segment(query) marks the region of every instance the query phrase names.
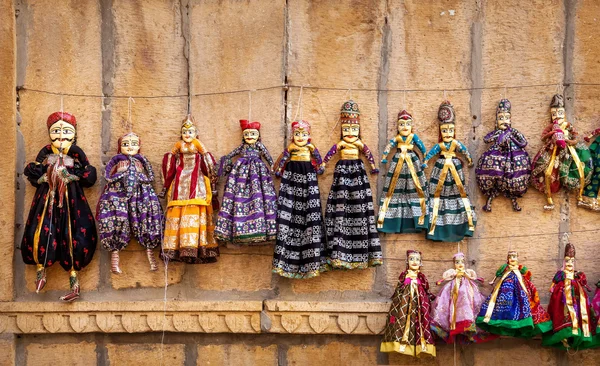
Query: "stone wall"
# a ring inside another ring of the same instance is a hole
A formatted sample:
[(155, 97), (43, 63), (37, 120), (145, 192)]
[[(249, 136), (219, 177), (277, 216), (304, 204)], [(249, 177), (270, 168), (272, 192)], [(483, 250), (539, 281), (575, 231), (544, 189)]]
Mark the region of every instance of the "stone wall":
[[(141, 136), (144, 152), (158, 171), (162, 156), (177, 140), (181, 120), (190, 106), (201, 128), (201, 139), (217, 157), (227, 153), (240, 143), (238, 120), (249, 117), (262, 122), (262, 139), (274, 157), (281, 152), (289, 135), (288, 122), (297, 115), (313, 123), (313, 142), (324, 152), (340, 137), (336, 125), (340, 105), (351, 96), (361, 105), (363, 141), (380, 153), (395, 129), (395, 115), (404, 107), (414, 115), (417, 131), (428, 147), (437, 142), (436, 111), (445, 94), (454, 103), (458, 117), (457, 134), (476, 158), (487, 148), (481, 138), (493, 128), (495, 107), (501, 96), (511, 99), (514, 126), (528, 137), (531, 156), (541, 147), (539, 136), (547, 121), (550, 96), (564, 86), (568, 117), (581, 132), (598, 127), (600, 87), (600, 76), (599, 3), (585, 0), (480, 1), (440, 0), (433, 1), (195, 0), (0, 0), (0, 108), (7, 153), (2, 155), (0, 232), (13, 234), (0, 236), (0, 254), (8, 259), (0, 268), (0, 364), (41, 365), (58, 359), (64, 364), (180, 365), (238, 363), (246, 365), (342, 364), (435, 364), (490, 365), (518, 361), (548, 365), (593, 365), (595, 351), (581, 351), (573, 355), (542, 348), (539, 340), (521, 341), (508, 338), (477, 346), (439, 346), (437, 360), (381, 354), (377, 348), (388, 304), (409, 247), (424, 251), (424, 271), (432, 283), (450, 266), (457, 244), (427, 242), (422, 235), (382, 235), (385, 264), (377, 269), (328, 273), (305, 282), (283, 279), (269, 273), (273, 246), (248, 247), (224, 246), (217, 264), (195, 266), (176, 263), (150, 274), (142, 247), (134, 241), (122, 254), (122, 275), (110, 274), (108, 253), (99, 248), (92, 263), (81, 273), (82, 299), (76, 304), (59, 304), (57, 298), (69, 288), (67, 275), (58, 265), (50, 268), (47, 287), (37, 296), (34, 290), (35, 268), (23, 265), (18, 248), (25, 218), (34, 190), (22, 177), (23, 168), (47, 142), (46, 117), (63, 106), (78, 118), (78, 143), (99, 171), (116, 152), (116, 139), (127, 130), (128, 97), (132, 96), (132, 128)], [(557, 194), (555, 211), (543, 212), (544, 196), (532, 189), (521, 202), (524, 211), (514, 214), (507, 199), (496, 199), (493, 214), (480, 211), (484, 199), (471, 178), (468, 189), (479, 216), (475, 237), (459, 244), (480, 276), (491, 279), (510, 247), (519, 250), (521, 261), (530, 268), (544, 304), (549, 300), (548, 288), (556, 268), (560, 266), (565, 240), (577, 245), (579, 267), (594, 284), (600, 277), (600, 258), (597, 253), (598, 214), (578, 209), (573, 195)], [(102, 179), (85, 194), (94, 209), (104, 183)], [(333, 163), (320, 181), (324, 199), (331, 183)], [(382, 178), (372, 177), (372, 184), (381, 192)], [(302, 106), (298, 109), (300, 86), (312, 87), (303, 89)]]

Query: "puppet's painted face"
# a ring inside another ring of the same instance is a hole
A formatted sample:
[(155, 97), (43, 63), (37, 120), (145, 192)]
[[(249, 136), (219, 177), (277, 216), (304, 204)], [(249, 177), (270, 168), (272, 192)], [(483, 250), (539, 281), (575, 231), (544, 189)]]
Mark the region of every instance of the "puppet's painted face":
[(303, 146), (307, 145), (310, 138), (310, 133), (306, 130), (303, 128), (298, 128), (293, 131), (293, 139), (294, 143), (298, 146)]
[(458, 257), (454, 259), (454, 265), (456, 270), (459, 271), (464, 271), (465, 269), (465, 258), (463, 257)]
[(357, 141), (359, 136), (360, 128), (361, 127), (357, 124), (350, 124), (344, 123), (341, 125), (342, 131), (342, 137), (345, 142), (352, 143)]
[(552, 121), (556, 120), (558, 124), (562, 124), (565, 120), (565, 109), (563, 108), (551, 108), (550, 111)]
[(408, 268), (415, 271), (420, 269), (421, 263), (421, 258), (420, 254), (416, 253), (411, 253), (408, 257)]
[(574, 267), (575, 259), (574, 257), (565, 256), (564, 259), (564, 266), (565, 270), (570, 271), (570, 272), (574, 271)]
[(56, 122), (50, 126), (49, 131), (49, 136), (51, 140), (52, 146), (58, 149), (64, 149), (68, 148), (72, 145), (75, 140), (76, 135), (76, 131), (74, 127), (70, 124), (61, 120)]
[(138, 136), (132, 135), (128, 135), (124, 137), (123, 137), (121, 141), (120, 149), (123, 154), (131, 156), (135, 155), (139, 152), (140, 148), (140, 141)]
[(192, 127), (182, 127), (181, 132), (181, 136), (183, 141), (187, 143), (189, 143), (193, 141), (196, 137), (196, 129), (193, 125)]
[(244, 130), (243, 131), (243, 135), (244, 141), (248, 144), (253, 144), (257, 142), (260, 135), (260, 134), (259, 130), (255, 129), (246, 129)]
[(499, 112), (496, 117), (497, 125), (498, 129), (505, 130), (511, 126), (511, 114), (508, 112)]
[(454, 139), (455, 131), (455, 124), (446, 123), (441, 125), (440, 126), (440, 130), (442, 137), (443, 142), (450, 142)]
[(517, 266), (519, 263), (518, 259), (518, 255), (516, 252), (512, 252), (508, 254), (508, 264), (512, 266)]
[(401, 119), (397, 122), (398, 133), (400, 134), (400, 135), (405, 137), (410, 135), (412, 132), (412, 123), (413, 123), (412, 119), (405, 120)]

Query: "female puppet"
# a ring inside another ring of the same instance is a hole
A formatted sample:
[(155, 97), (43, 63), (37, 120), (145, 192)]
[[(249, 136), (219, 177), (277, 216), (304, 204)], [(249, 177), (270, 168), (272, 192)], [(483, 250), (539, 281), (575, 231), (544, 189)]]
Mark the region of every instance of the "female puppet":
[(525, 267), (519, 264), (517, 251), (509, 251), (506, 264), (502, 265), (498, 270), (492, 284), (499, 278), (493, 291), (482, 305), (476, 322), (479, 327), (494, 334), (528, 338), (551, 330), (550, 316), (541, 306), (537, 290), (531, 281), (531, 272)]
[(96, 248), (97, 234), (93, 216), (82, 189), (93, 186), (96, 181), (96, 169), (91, 165), (82, 149), (76, 145), (76, 117), (68, 113), (56, 112), (48, 116), (47, 125), (51, 142), (40, 150), (35, 161), (26, 165), (24, 173), (36, 190), (26, 224), (21, 246), (22, 257), (26, 264), (37, 265), (36, 292), (40, 292), (46, 283), (46, 268), (57, 262), (69, 273), (70, 292), (59, 299), (66, 301), (72, 301), (79, 298), (80, 290), (78, 272), (90, 263)]
[(577, 133), (573, 125), (565, 120), (565, 108), (563, 95), (557, 94), (553, 97), (550, 107), (551, 121), (542, 133), (543, 146), (533, 159), (532, 178), (532, 185), (539, 190), (547, 195), (547, 204), (543, 209), (550, 210), (555, 209), (551, 194), (558, 192), (562, 185), (568, 190), (578, 190), (577, 200), (581, 202), (586, 181), (589, 182), (592, 165), (589, 149), (583, 144), (577, 142)]
[(450, 269), (443, 273), (443, 278), (435, 283), (439, 285), (447, 281), (432, 306), (432, 330), (441, 338), (448, 343), (453, 343), (457, 337), (460, 342), (469, 342), (480, 343), (497, 338), (477, 328), (475, 323), (478, 312), (485, 299), (479, 290), (477, 281), (483, 283), (483, 278), (478, 278), (474, 270), (465, 268), (465, 254), (458, 253), (453, 256), (454, 264), (454, 269)]
[(588, 134), (590, 135), (584, 137), (585, 142), (589, 142), (594, 137), (596, 137), (589, 147), (591, 155), (593, 170), (590, 181), (585, 187), (582, 200), (578, 202), (579, 206), (596, 211), (600, 211), (600, 206), (598, 202), (598, 196), (600, 192), (600, 128), (599, 128)]
[(277, 235), (273, 261), (273, 272), (285, 277), (303, 279), (318, 276), (324, 268), (324, 237), (320, 195), (317, 179), (317, 174), (323, 174), (321, 157), (316, 147), (312, 144), (310, 136), (310, 124), (305, 121), (297, 121), (292, 123), (292, 131), (293, 141), (277, 160), (274, 167), (275, 175), (281, 178), (277, 210)]
[[(229, 241), (235, 243), (257, 243), (276, 239), (276, 195), (270, 168), (274, 163), (268, 151), (260, 140), (260, 123), (240, 119), (240, 125), (243, 132), (243, 143), (220, 160), (219, 176), (229, 173), (215, 231), (216, 238), (222, 241)], [(238, 155), (242, 155), (234, 164), (232, 159)], [(267, 161), (269, 167), (263, 162), (263, 158)]]
[(420, 251), (408, 250), (406, 270), (400, 274), (399, 281), (392, 299), (392, 303), (384, 332), (383, 340), (380, 347), (380, 352), (396, 352), (417, 357), (423, 353), (436, 356), (436, 348), (430, 328), (431, 324), (430, 312), (431, 304), (435, 296), (430, 293), (427, 278), (420, 270), (422, 264)]
[(428, 220), (426, 206), (427, 196), (423, 189), (426, 183), (426, 178), (421, 161), (415, 150), (419, 150), (423, 157), (426, 153), (425, 146), (418, 136), (412, 132), (413, 117), (405, 109), (398, 114), (397, 128), (399, 132), (394, 139), (390, 140), (383, 153), (382, 164), (386, 164), (391, 148), (397, 147), (384, 182), (383, 194), (381, 198), (377, 226), (378, 231), (389, 233), (416, 233), (428, 228)]
[(164, 188), (161, 197), (166, 191), (167, 197), (167, 205), (165, 229), (163, 244), (164, 255), (169, 259), (183, 261), (189, 263), (206, 263), (215, 262), (219, 254), (218, 245), (214, 237), (213, 207), (216, 203), (216, 197), (213, 197), (213, 187), (216, 183), (217, 175), (215, 169), (215, 160), (205, 147), (197, 138), (197, 132), (192, 115), (188, 115), (184, 120), (181, 129), (181, 140), (175, 144), (171, 152), (165, 154), (162, 163), (163, 184)]
[(458, 242), (466, 236), (471, 237), (474, 233), (476, 222), (476, 215), (467, 194), (465, 187), (465, 180), (463, 170), (463, 163), (456, 155), (457, 151), (465, 156), (470, 168), (473, 164), (469, 151), (461, 142), (455, 139), (455, 111), (449, 101), (445, 101), (440, 105), (438, 113), (439, 127), (439, 142), (426, 155), (423, 167), (427, 166), (428, 161), (438, 154), (441, 155), (437, 160), (430, 176), (428, 192), (430, 198), (428, 204), (428, 213), (430, 220), (430, 228), (426, 238), (437, 241)]
[(117, 274), (122, 273), (119, 264), (119, 252), (129, 244), (132, 235), (145, 248), (151, 271), (159, 270), (152, 250), (161, 244), (161, 235), (163, 228), (163, 211), (157, 196), (151, 184), (154, 179), (154, 175), (151, 164), (145, 156), (139, 154), (141, 143), (138, 135), (132, 132), (119, 138), (118, 154), (113, 157), (106, 166), (105, 175), (107, 182), (98, 204), (97, 219), (99, 224), (100, 240), (103, 247), (111, 252), (111, 271)]
[(480, 189), (488, 198), (482, 210), (492, 212), (492, 200), (500, 194), (511, 199), (513, 210), (522, 211), (516, 199), (521, 197), (526, 193), (531, 173), (531, 164), (529, 156), (525, 149), (527, 141), (522, 134), (511, 126), (511, 105), (509, 99), (503, 99), (499, 102), (496, 112), (496, 129), (484, 136), (484, 142), (492, 144), (487, 151), (483, 153), (478, 162), (476, 170), (476, 178)]
[(382, 253), (375, 220), (372, 193), (368, 177), (363, 162), (360, 158), (360, 153), (364, 154), (371, 166), (371, 174), (378, 174), (370, 149), (360, 139), (360, 114), (358, 106), (354, 101), (350, 100), (342, 105), (340, 119), (342, 131), (342, 140), (332, 147), (325, 157), (323, 163), (323, 167), (338, 151), (342, 155), (335, 167), (333, 181), (328, 197), (325, 218), (327, 241), (327, 264), (333, 268), (351, 269), (356, 268), (362, 269), (382, 264)]
[(594, 340), (597, 324), (597, 319), (591, 306), (586, 290), (590, 291), (585, 274), (581, 272), (576, 272), (574, 268), (575, 262), (575, 246), (568, 243), (565, 248), (563, 267), (554, 276), (550, 290), (552, 294), (549, 302), (548, 311), (552, 320), (552, 332), (544, 334), (542, 345), (566, 349), (583, 349), (598, 346)]

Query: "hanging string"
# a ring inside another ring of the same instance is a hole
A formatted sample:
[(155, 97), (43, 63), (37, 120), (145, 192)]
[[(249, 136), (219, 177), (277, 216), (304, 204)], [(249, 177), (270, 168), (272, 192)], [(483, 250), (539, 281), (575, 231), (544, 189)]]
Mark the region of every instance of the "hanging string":
[(447, 101), (447, 93), (445, 89), (443, 91), (443, 101)]
[(406, 90), (403, 90), (403, 108), (401, 109), (406, 110)]
[[(303, 86), (300, 87), (299, 97), (297, 105), (297, 107), (295, 115), (293, 119), (293, 121), (297, 121), (297, 119), (296, 119), (301, 108), (302, 99), (303, 91)], [(301, 119), (302, 117), (302, 112), (301, 114)]]
[[(334, 126), (330, 132), (330, 136), (335, 136), (334, 134), (341, 120), (341, 115), (338, 115), (336, 122), (334, 125)], [(344, 99), (344, 103), (347, 99), (348, 96), (351, 101), (352, 99), (352, 89), (347, 89), (343, 99)]]
[(135, 100), (131, 97), (129, 97), (128, 102), (128, 111), (127, 124), (126, 129), (130, 130), (129, 131), (129, 132), (133, 132), (132, 129), (132, 103), (135, 103)]
[(64, 98), (62, 94), (60, 96), (60, 106), (61, 118), (64, 111)]
[(248, 93), (248, 101), (249, 99), (248, 106), (248, 121), (251, 122), (252, 120), (251, 116), (252, 114), (252, 91), (249, 90)]

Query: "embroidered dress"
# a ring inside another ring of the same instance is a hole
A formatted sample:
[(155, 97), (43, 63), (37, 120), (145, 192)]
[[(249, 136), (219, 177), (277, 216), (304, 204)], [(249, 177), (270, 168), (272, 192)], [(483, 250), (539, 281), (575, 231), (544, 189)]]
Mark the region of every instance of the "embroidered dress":
[(596, 129), (590, 135), (585, 137), (585, 139), (588, 143), (592, 137), (596, 137), (589, 147), (590, 154), (593, 168), (589, 182), (585, 187), (582, 201), (578, 201), (578, 205), (595, 211), (600, 211), (600, 206), (598, 203), (598, 195), (600, 191), (600, 129)]
[(550, 194), (556, 193), (563, 187), (570, 191), (578, 191), (577, 199), (581, 202), (585, 185), (590, 180), (592, 169), (592, 161), (588, 147), (577, 141), (577, 133), (573, 125), (564, 120), (564, 105), (563, 96), (556, 94), (553, 99), (551, 106), (552, 113), (563, 113), (557, 116), (553, 115), (553, 122), (546, 127), (542, 133), (543, 146), (534, 157), (532, 165), (532, 185), (547, 196), (547, 204), (544, 208), (549, 210), (555, 208)]
[(189, 263), (208, 263), (215, 262), (219, 254), (219, 248), (214, 236), (213, 206), (214, 202), (212, 185), (217, 175), (214, 168), (215, 162), (213, 157), (195, 136), (196, 132), (192, 120), (188, 118), (183, 124), (182, 129), (192, 131), (192, 137), (190, 143), (183, 140), (178, 142), (170, 153), (164, 155), (162, 169), (164, 180), (163, 185), (167, 191), (167, 205), (165, 229), (163, 244), (164, 255), (171, 260), (177, 260)]
[(594, 296), (591, 303), (592, 307), (597, 318), (600, 317), (600, 282), (599, 280), (596, 284), (596, 290), (594, 294)]
[(453, 343), (457, 341), (460, 343), (480, 343), (498, 338), (497, 337), (481, 330), (476, 325), (475, 321), (479, 310), (486, 298), (480, 292), (476, 282), (478, 279), (475, 271), (469, 269), (463, 270), (449, 269), (443, 275), (443, 281), (448, 281), (444, 286), (435, 300), (432, 305), (432, 330), (447, 343)]
[(383, 338), (380, 348), (380, 352), (396, 352), (407, 355), (418, 357), (422, 354), (436, 355), (436, 348), (430, 328), (431, 324), (430, 312), (431, 301), (436, 297), (429, 292), (429, 286), (426, 276), (418, 270), (408, 268), (399, 275), (399, 281), (392, 298), (392, 303), (387, 320), (387, 324), (383, 333)]
[(132, 156), (118, 154), (111, 159), (105, 168), (105, 175), (107, 182), (98, 204), (97, 216), (100, 235), (100, 242), (105, 249), (111, 251), (120, 251), (128, 245), (132, 236), (144, 247), (148, 249), (154, 249), (161, 244), (163, 214), (161, 205), (151, 183), (154, 179), (154, 174), (150, 163), (145, 156), (139, 154)]
[[(220, 211), (218, 216), (215, 234), (218, 240), (249, 244), (276, 239), (276, 194), (270, 170), (263, 162), (263, 158), (268, 162), (269, 166), (273, 166), (273, 161), (265, 146), (259, 140), (251, 145), (243, 143), (222, 159), (219, 171), (220, 176), (229, 173), (226, 184)], [(241, 155), (235, 163), (231, 160), (237, 155)]]
[(429, 220), (426, 207), (427, 200), (426, 185), (426, 178), (421, 161), (414, 148), (418, 149), (422, 155), (426, 154), (426, 147), (417, 135), (412, 133), (407, 136), (398, 135), (390, 141), (384, 150), (382, 164), (387, 163), (387, 157), (391, 149), (396, 146), (397, 150), (390, 164), (389, 169), (384, 181), (383, 194), (381, 198), (377, 226), (379, 232), (394, 233), (411, 233), (420, 232), (429, 227)]
[[(305, 279), (317, 276), (324, 270), (325, 238), (323, 228), (320, 194), (316, 175), (323, 173), (321, 157), (316, 147), (304, 139), (302, 147), (293, 142), (282, 154), (275, 164), (276, 176), (281, 177), (281, 181), (277, 205), (277, 232), (272, 271), (284, 277), (299, 279)], [(302, 130), (310, 132), (308, 122), (300, 121), (292, 124), (292, 131)]]
[(477, 217), (473, 207), (468, 197), (465, 187), (465, 180), (462, 161), (455, 156), (457, 151), (465, 155), (470, 162), (471, 158), (466, 147), (459, 140), (453, 140), (449, 143), (442, 142), (434, 146), (426, 155), (426, 162), (438, 154), (442, 155), (437, 159), (431, 174), (428, 187), (429, 202), (427, 208), (431, 223), (427, 238), (435, 241), (456, 242), (460, 241), (465, 237), (472, 237), (475, 229)]
[(483, 304), (477, 317), (476, 324), (482, 329), (494, 334), (525, 338), (529, 338), (541, 333), (545, 333), (551, 329), (550, 315), (541, 307), (537, 290), (531, 281), (531, 273), (525, 266), (504, 264), (496, 273), (496, 277), (500, 278), (493, 291)]
[(476, 170), (476, 178), (480, 189), (484, 195), (488, 197), (488, 203), (484, 206), (484, 210), (491, 211), (491, 202), (496, 196), (503, 195), (512, 200), (514, 210), (521, 211), (516, 199), (521, 197), (526, 193), (531, 173), (531, 162), (528, 154), (525, 149), (527, 142), (526, 138), (517, 130), (510, 126), (510, 102), (503, 98), (497, 109), (498, 128), (484, 136), (484, 142), (493, 144), (483, 153), (478, 162)]

